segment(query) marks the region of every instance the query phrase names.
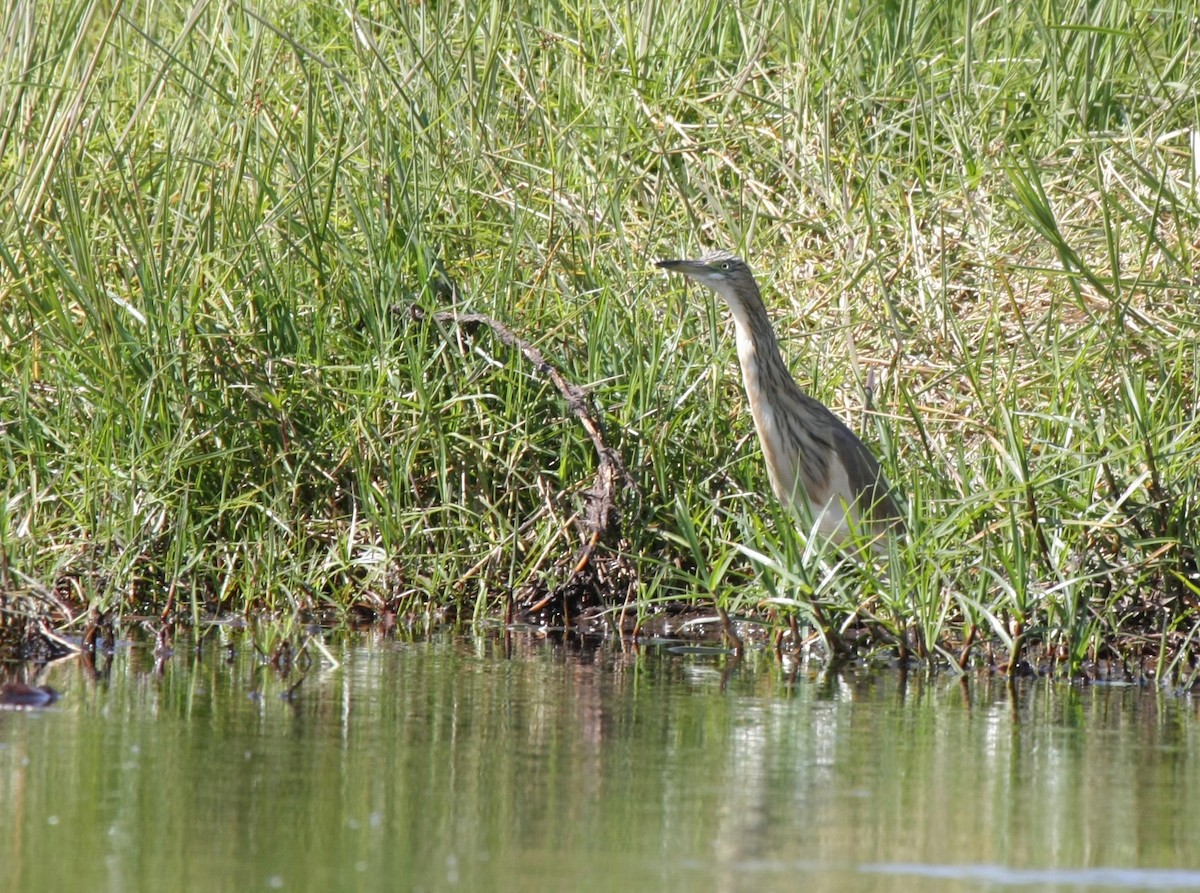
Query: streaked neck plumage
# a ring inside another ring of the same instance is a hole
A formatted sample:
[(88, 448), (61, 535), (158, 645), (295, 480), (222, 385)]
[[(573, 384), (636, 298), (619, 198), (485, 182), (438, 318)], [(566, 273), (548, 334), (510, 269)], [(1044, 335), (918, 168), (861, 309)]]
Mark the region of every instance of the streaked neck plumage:
[(714, 286), (729, 307), (735, 321), (737, 350), (749, 394), (754, 394), (758, 390), (750, 388), (750, 377), (781, 371), (787, 381), (794, 383), (781, 356), (757, 282), (752, 279), (753, 289), (738, 293), (731, 282), (723, 281)]

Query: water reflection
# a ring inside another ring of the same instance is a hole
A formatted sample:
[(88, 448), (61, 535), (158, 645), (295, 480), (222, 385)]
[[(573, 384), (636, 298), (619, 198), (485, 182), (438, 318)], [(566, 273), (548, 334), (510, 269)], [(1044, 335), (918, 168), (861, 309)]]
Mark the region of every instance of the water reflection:
[(557, 889), (870, 890), (1032, 888), (1181, 889), (1194, 882), (1200, 827), (1190, 816), (1200, 794), (1194, 702), (1139, 688), (928, 676), (911, 674), (790, 672), (766, 655), (679, 654), (662, 647), (631, 651), (518, 635), (405, 642), (385, 637), (331, 641), (339, 667), (320, 661), (284, 674), (263, 663), (245, 630), (221, 629), (201, 648), (126, 647), (93, 667), (81, 661), (56, 665), (36, 680), (65, 694), (42, 711), (0, 711), (0, 828), (0, 877), (9, 889), (55, 888), (356, 889), (384, 884), (403, 889)]

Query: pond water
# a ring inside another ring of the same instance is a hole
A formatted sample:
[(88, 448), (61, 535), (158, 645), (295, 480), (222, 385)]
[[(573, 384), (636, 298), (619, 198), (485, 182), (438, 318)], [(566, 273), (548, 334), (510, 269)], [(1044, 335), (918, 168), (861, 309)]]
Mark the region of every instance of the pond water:
[(57, 664), (36, 680), (64, 692), (48, 709), (0, 710), (0, 890), (488, 890), (752, 890), (757, 891), (1200, 890), (1200, 726), (1194, 699), (1151, 689), (1026, 680), (1009, 689), (1001, 679), (873, 672), (791, 673), (766, 654), (735, 663), (729, 655), (653, 646), (633, 652), (552, 642), (532, 635), (440, 638), (411, 644), (382, 636), (330, 644), (339, 667), (317, 659), (302, 680), (263, 665), (246, 631), (221, 629), (200, 652), (184, 647), (157, 665), (151, 647), (124, 647), (94, 668), (79, 660)]

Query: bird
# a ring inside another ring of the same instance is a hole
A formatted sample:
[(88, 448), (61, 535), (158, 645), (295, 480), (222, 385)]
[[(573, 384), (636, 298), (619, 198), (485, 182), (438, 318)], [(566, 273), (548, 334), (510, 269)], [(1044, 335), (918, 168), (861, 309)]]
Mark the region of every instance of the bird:
[[(848, 545), (857, 553), (857, 546), (867, 542), (877, 554), (886, 552), (887, 535), (904, 533), (903, 517), (877, 459), (844, 422), (818, 400), (803, 391), (791, 375), (783, 359), (757, 281), (745, 261), (727, 250), (714, 250), (697, 259), (659, 260), (655, 266), (706, 286), (723, 298), (732, 314), (743, 381), (773, 492), (784, 506), (806, 512), (816, 532), (839, 547)], [(847, 542), (853, 530), (857, 543)]]

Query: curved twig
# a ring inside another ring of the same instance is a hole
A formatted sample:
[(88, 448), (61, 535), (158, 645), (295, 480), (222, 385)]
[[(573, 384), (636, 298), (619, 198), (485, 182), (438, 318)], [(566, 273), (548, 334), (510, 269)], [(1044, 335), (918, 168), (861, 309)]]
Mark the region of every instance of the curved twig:
[[(437, 322), (463, 327), (483, 325), (488, 327), (502, 344), (519, 351), (538, 373), (546, 375), (566, 401), (571, 412), (578, 420), (594, 446), (598, 461), (593, 486), (583, 493), (587, 506), (581, 522), (591, 534), (573, 561), (567, 584), (588, 567), (597, 548), (600, 544), (615, 546), (620, 536), (621, 515), (618, 503), (618, 490), (622, 487), (636, 491), (636, 485), (618, 453), (605, 442), (603, 425), (591, 406), (588, 391), (567, 379), (559, 369), (545, 358), (537, 347), (517, 335), (502, 323), (484, 314), (440, 311), (431, 314), (413, 304), (409, 309), (410, 318), (418, 322), (430, 317)], [(532, 613), (541, 610), (564, 587), (560, 587), (528, 610)]]

